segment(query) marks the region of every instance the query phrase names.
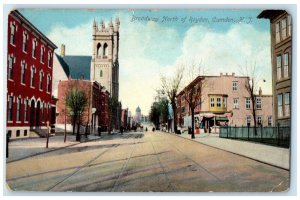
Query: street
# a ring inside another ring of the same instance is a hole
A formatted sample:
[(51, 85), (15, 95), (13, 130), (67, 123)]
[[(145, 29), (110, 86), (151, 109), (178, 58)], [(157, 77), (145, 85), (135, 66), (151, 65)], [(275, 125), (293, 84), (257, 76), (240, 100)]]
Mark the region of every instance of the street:
[(14, 191), (43, 191), (118, 192), (193, 192), (270, 192), (287, 191), (289, 186), (289, 171), (269, 165), (231, 153), (170, 134), (157, 131), (132, 132), (105, 137), (99, 140), (82, 143), (65, 148), (9, 162), (6, 165), (7, 185)]

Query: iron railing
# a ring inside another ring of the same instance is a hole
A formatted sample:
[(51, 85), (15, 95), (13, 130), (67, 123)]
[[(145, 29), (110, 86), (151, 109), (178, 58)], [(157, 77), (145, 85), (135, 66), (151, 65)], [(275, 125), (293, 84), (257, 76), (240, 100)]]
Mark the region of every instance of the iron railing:
[(286, 126), (281, 126), (277, 125), (276, 127), (252, 127), (244, 126), (240, 127), (234, 126), (221, 126), (220, 128), (220, 132), (219, 137), (222, 138), (228, 138), (233, 139), (244, 140), (261, 143), (288, 148), (290, 147), (290, 127)]

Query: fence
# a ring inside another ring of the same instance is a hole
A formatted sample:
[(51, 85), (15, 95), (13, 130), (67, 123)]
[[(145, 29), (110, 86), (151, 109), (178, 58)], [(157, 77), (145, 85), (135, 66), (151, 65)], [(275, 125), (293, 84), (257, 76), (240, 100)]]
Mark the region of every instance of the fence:
[(273, 127), (256, 127), (256, 131), (255, 132), (255, 127), (249, 127), (225, 126), (221, 126), (220, 128), (220, 132), (219, 137), (222, 138), (226, 138), (244, 140), (262, 143), (277, 146), (288, 148), (290, 147), (290, 127), (282, 127), (278, 125), (279, 126)]

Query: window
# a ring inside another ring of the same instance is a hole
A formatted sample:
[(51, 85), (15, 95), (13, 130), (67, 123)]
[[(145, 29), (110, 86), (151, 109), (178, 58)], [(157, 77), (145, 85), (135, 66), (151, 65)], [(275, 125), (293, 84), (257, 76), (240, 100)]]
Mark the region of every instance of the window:
[(13, 121), (13, 96), (9, 96), (8, 107), (8, 121)]
[(282, 36), (283, 41), (286, 37), (287, 33), (286, 21), (286, 19), (285, 17), (282, 21), (281, 31), (282, 35)]
[(27, 117), (28, 104), (28, 100), (26, 98), (24, 101), (24, 121), (27, 121), (28, 120)]
[(11, 30), (10, 37), (10, 44), (15, 45), (15, 39), (16, 25), (15, 24), (11, 24), (11, 28), (10, 26)]
[(281, 55), (277, 56), (277, 80), (280, 80), (281, 78)]
[(21, 84), (25, 84), (25, 62), (21, 62)]
[(282, 94), (278, 94), (277, 98), (278, 102), (278, 116), (279, 118), (283, 116), (283, 109), (282, 105), (283, 107), (282, 102)]
[(260, 97), (256, 97), (256, 109), (261, 109), (262, 107), (262, 102)]
[(250, 109), (251, 107), (251, 102), (250, 98), (246, 98), (246, 109)]
[(280, 26), (279, 22), (278, 23), (277, 22), (275, 26), (276, 38), (276, 43), (280, 42)]
[(16, 133), (16, 137), (20, 137), (20, 130), (17, 130)]
[(285, 100), (284, 98), (285, 103), (284, 114), (286, 116), (290, 116), (290, 93), (285, 93)]
[(256, 122), (258, 126), (262, 126), (262, 117), (261, 116), (257, 116), (257, 118)]
[(44, 59), (45, 55), (44, 55), (45, 53), (45, 49), (42, 45), (41, 49), (41, 53), (40, 60), (41, 63), (44, 63)]
[(239, 105), (238, 98), (234, 98), (233, 101), (233, 107), (234, 109), (238, 109), (239, 107)]
[(217, 107), (221, 107), (221, 98), (217, 98)]
[(24, 136), (27, 136), (27, 130), (24, 130)]
[(47, 75), (47, 92), (50, 92), (50, 82), (51, 80), (50, 75)]
[(291, 17), (292, 16), (288, 15), (288, 21), (287, 34), (289, 36), (291, 36), (291, 24), (292, 26), (291, 21)]
[(286, 53), (284, 55), (283, 65), (284, 69), (284, 78), (288, 78), (289, 76), (288, 72), (289, 74), (289, 68), (288, 70), (289, 66), (289, 55), (290, 54)]
[(48, 55), (48, 67), (51, 67), (52, 54), (49, 50)]
[(97, 45), (97, 57), (99, 57), (100, 59), (101, 53), (100, 52), (101, 48), (101, 44), (99, 42)]
[(43, 71), (40, 71), (39, 78), (39, 89), (42, 90), (42, 81), (43, 83), (42, 79), (43, 75)]
[(23, 52), (27, 52), (27, 45), (28, 35), (26, 31), (24, 31), (23, 34), (23, 41), (22, 48)]
[(223, 97), (223, 108), (226, 108), (227, 106), (227, 98), (225, 97)]
[(108, 54), (108, 45), (105, 43), (103, 47), (103, 58), (107, 58)]
[(37, 43), (36, 39), (33, 39), (32, 44), (33, 42), (32, 49), (32, 57), (35, 58), (36, 58), (36, 51)]
[(214, 107), (214, 98), (210, 98), (210, 107)]
[(272, 116), (268, 116), (268, 126), (272, 126)]
[(8, 61), (8, 79), (13, 80), (13, 69), (14, 57), (11, 55), (10, 54)]
[(7, 133), (9, 138), (11, 138), (12, 131), (10, 130), (9, 129)]
[(101, 69), (100, 71), (100, 77), (104, 76), (103, 75), (103, 71)]
[(16, 117), (16, 121), (20, 121), (20, 112), (21, 100), (18, 96), (17, 101), (17, 110)]
[(33, 65), (31, 68), (30, 84), (31, 85), (29, 86), (34, 87), (34, 78), (35, 68)]
[(232, 84), (232, 89), (233, 91), (237, 91), (237, 81), (233, 81)]
[(185, 106), (181, 107), (181, 113), (184, 113), (185, 111)]
[(247, 126), (250, 126), (251, 124), (251, 116), (247, 116), (246, 118), (246, 122)]

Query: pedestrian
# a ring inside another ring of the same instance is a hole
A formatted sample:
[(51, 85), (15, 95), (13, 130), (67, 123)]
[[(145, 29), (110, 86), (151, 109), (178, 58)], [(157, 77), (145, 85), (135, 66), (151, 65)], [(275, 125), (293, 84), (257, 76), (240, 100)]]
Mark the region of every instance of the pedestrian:
[(147, 126), (145, 130), (147, 133)]
[(101, 126), (98, 126), (97, 130), (98, 128), (98, 135), (101, 136)]

